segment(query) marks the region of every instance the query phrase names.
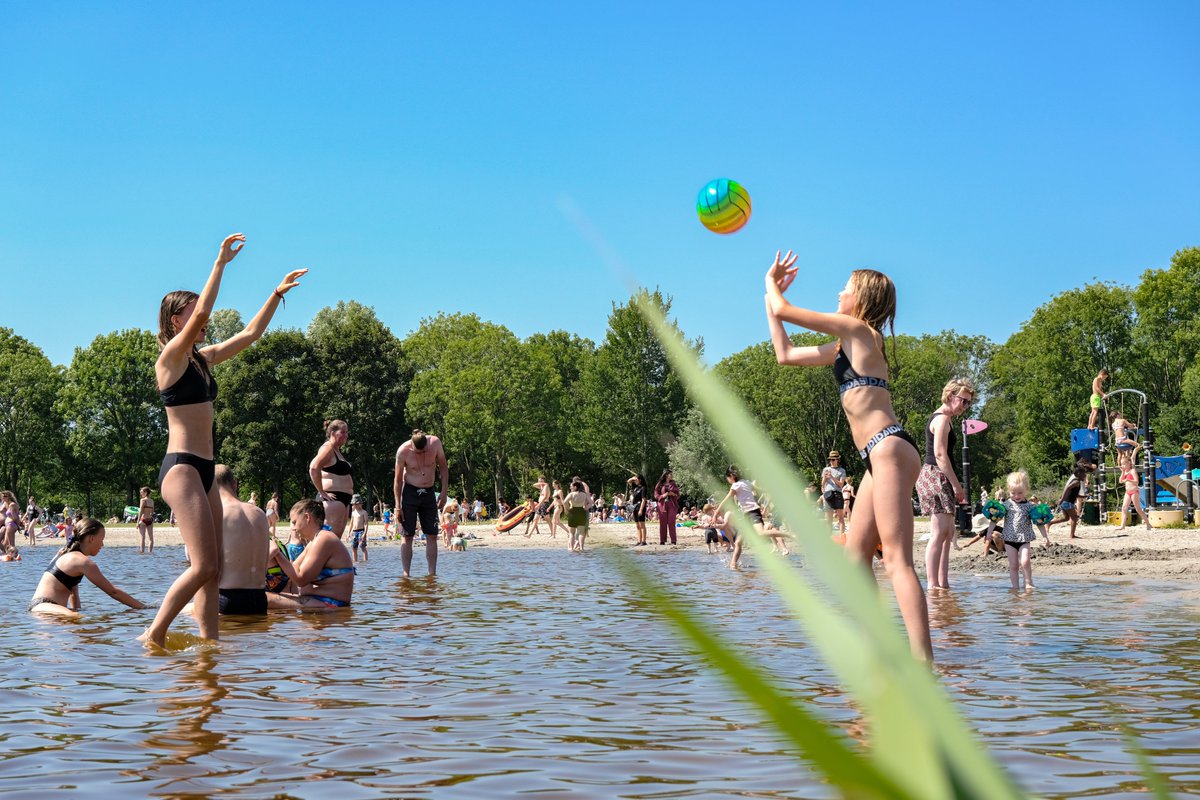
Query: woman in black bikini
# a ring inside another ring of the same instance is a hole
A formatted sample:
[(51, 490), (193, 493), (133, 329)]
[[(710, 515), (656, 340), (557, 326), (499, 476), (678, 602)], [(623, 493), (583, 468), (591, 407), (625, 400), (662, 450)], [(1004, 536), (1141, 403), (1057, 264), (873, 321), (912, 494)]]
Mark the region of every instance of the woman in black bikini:
[(63, 616), (78, 616), (80, 608), (78, 585), (85, 576), (95, 585), (114, 599), (134, 609), (143, 609), (147, 606), (113, 585), (106, 579), (93, 559), (103, 547), (106, 532), (103, 524), (94, 519), (84, 519), (76, 525), (65, 546), (54, 557), (42, 575), (29, 606), (29, 610)]
[[(884, 566), (893, 586), (914, 656), (932, 661), (926, 598), (913, 564), (913, 519), (910, 500), (922, 460), (911, 438), (898, 423), (891, 401), (882, 327), (893, 324), (896, 305), (895, 287), (887, 276), (874, 270), (855, 270), (839, 296), (838, 309), (833, 313), (822, 313), (792, 305), (782, 296), (797, 276), (796, 257), (790, 250), (785, 257), (779, 252), (765, 277), (767, 318), (778, 364), (804, 366), (832, 366), (852, 435), (867, 470), (858, 488), (855, 521), (848, 533), (847, 550), (868, 568), (877, 546), (882, 542)], [(816, 346), (793, 346), (784, 329), (784, 321), (836, 337), (836, 341)]]
[(171, 508), (190, 557), (190, 565), (170, 586), (151, 625), (139, 639), (164, 647), (168, 627), (192, 596), (201, 638), (218, 639), (218, 579), (222, 555), (221, 540), (222, 505), (213, 481), (215, 464), (213, 402), (218, 392), (210, 368), (247, 348), (263, 334), (283, 297), (308, 270), (290, 271), (247, 326), (228, 340), (201, 348), (226, 265), (244, 248), (245, 236), (239, 233), (226, 237), (201, 295), (183, 289), (166, 294), (160, 306), (158, 342), (162, 350), (154, 368), (168, 423), (168, 449), (159, 474), (160, 493)]
[(344, 535), (354, 494), (354, 484), (351, 464), (340, 453), (348, 438), (348, 424), (341, 420), (327, 420), (324, 427), (327, 438), (310, 464), (310, 477), (318, 493), (318, 500), (322, 502), (325, 510), (325, 523), (340, 540)]

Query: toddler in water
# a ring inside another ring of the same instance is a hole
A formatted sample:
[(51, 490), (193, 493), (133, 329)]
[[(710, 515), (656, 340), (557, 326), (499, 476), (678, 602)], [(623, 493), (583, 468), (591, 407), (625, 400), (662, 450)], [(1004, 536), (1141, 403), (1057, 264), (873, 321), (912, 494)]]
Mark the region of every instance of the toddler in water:
[(9, 562), (20, 561), (21, 557), (18, 550), (15, 545), (11, 545), (6, 548), (4, 555), (0, 557), (0, 562)]
[[(1009, 499), (1003, 501), (1006, 509), (1001, 536), (1009, 564), (1011, 589), (1020, 590), (1019, 572), (1024, 574), (1026, 590), (1033, 589), (1030, 545), (1036, 539), (1030, 514), (1035, 504), (1027, 496), (1030, 488), (1028, 475), (1023, 470), (1009, 474), (1007, 481)], [(1046, 525), (1040, 523), (1038, 527), (1046, 545), (1050, 545)], [(999, 522), (991, 522), (988, 531), (989, 537)]]
[(451, 500), (444, 507), (441, 517), (441, 528), (443, 536), (443, 541), (446, 547), (452, 549), (452, 540), (457, 536), (458, 522), (458, 513), (459, 507), (457, 501)]

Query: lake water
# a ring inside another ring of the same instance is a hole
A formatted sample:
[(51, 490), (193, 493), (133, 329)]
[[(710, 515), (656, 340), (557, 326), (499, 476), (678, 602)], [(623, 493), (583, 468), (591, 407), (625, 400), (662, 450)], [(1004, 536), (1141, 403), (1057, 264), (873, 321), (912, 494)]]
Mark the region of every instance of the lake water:
[[(399, 578), (398, 550), (381, 547), (359, 573), (354, 609), (322, 615), (274, 614), (262, 621), (222, 620), (222, 641), (153, 656), (134, 641), (153, 613), (127, 611), (85, 581), (81, 588), (86, 616), (80, 621), (47, 620), (23, 611), (54, 548), (24, 549), (25, 562), (0, 565), (0, 598), (9, 610), (0, 647), (0, 794), (15, 797), (286, 797), (347, 799), (387, 797), (828, 797), (830, 793), (632, 594), (603, 555), (474, 547), (466, 553), (442, 553), (438, 580)], [(1194, 588), (1176, 584), (1042, 579), (1036, 594), (1014, 598), (1003, 577), (958, 576), (955, 596), (933, 603), (934, 644), (944, 682), (1023, 788), (1048, 797), (1142, 797), (1141, 780), (1113, 719), (1113, 706), (1138, 729), (1152, 758), (1181, 795), (1200, 791), (1199, 616)], [(716, 554), (650, 547), (641, 561), (755, 654), (789, 691), (849, 727), (855, 716), (754, 568), (734, 574)], [(110, 547), (97, 558), (107, 577), (142, 600), (157, 600), (182, 565), (180, 548), (164, 547), (148, 558), (129, 548)], [(175, 630), (194, 634), (194, 623), (184, 619)]]

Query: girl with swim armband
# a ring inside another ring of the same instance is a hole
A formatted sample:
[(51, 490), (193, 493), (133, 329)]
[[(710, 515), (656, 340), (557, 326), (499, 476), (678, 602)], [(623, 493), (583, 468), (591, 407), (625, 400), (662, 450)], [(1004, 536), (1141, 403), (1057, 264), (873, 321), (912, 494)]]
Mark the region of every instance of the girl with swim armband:
[[(796, 257), (790, 250), (785, 257), (780, 251), (765, 276), (767, 321), (779, 365), (832, 366), (852, 436), (866, 467), (857, 494), (855, 523), (848, 533), (846, 550), (868, 569), (877, 546), (882, 543), (884, 564), (894, 590), (914, 656), (933, 661), (925, 595), (913, 564), (913, 519), (911, 498), (922, 461), (913, 440), (899, 424), (892, 406), (883, 326), (894, 326), (896, 295), (892, 281), (879, 271), (863, 269), (853, 271), (844, 289), (839, 293), (837, 312), (823, 313), (792, 305), (783, 296), (797, 276)], [(782, 326), (786, 322), (837, 338), (820, 346), (794, 346)]]
[(168, 428), (167, 451), (159, 475), (160, 492), (176, 517), (183, 542), (190, 557), (190, 565), (170, 586), (149, 629), (138, 639), (163, 647), (168, 627), (193, 596), (200, 637), (213, 640), (218, 638), (218, 578), (221, 565), (222, 504), (215, 483), (214, 409), (217, 387), (211, 368), (245, 350), (262, 336), (283, 298), (308, 270), (290, 271), (272, 292), (261, 309), (244, 329), (224, 341), (202, 347), (226, 266), (244, 249), (245, 236), (239, 233), (227, 236), (201, 294), (183, 290), (169, 292), (160, 303), (158, 341), (161, 351), (155, 366), (156, 381), (165, 409)]
[(94, 559), (103, 547), (106, 532), (103, 524), (94, 519), (85, 519), (76, 525), (66, 544), (54, 557), (41, 577), (29, 605), (29, 610), (61, 616), (78, 616), (81, 608), (78, 586), (84, 577), (114, 599), (134, 609), (143, 609), (149, 607), (115, 586), (105, 578)]

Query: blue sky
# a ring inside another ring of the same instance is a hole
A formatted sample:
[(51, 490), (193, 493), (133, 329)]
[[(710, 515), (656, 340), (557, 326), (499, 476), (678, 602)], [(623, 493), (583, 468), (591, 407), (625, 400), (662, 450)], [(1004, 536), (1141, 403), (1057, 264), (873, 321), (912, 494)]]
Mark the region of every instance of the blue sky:
[[(559, 328), (601, 340), (612, 302), (627, 299), (629, 287), (563, 209), (575, 207), (639, 281), (672, 294), (680, 323), (716, 359), (763, 340), (762, 276), (777, 248), (796, 248), (802, 270), (792, 301), (831, 310), (850, 269), (868, 265), (891, 274), (899, 289), (898, 331), (917, 334), (947, 329), (1004, 340), (1051, 295), (1095, 279), (1134, 284), (1145, 269), (1166, 267), (1174, 250), (1198, 244), (1196, 175), (1200, 174), (1200, 56), (1194, 46), (1200, 7), (1189, 3), (826, 4), (734, 3), (511, 3), (5, 4), (0, 12), (0, 322), (41, 346), (59, 364), (98, 334), (133, 326), (155, 329), (158, 301), (168, 289), (201, 287), (224, 234), (243, 230), (250, 242), (228, 273), (218, 305), (252, 314), (288, 268), (312, 268), (274, 324), (305, 327), (317, 309), (343, 299), (365, 302), (401, 337), (437, 311), (477, 313), (522, 335)], [(724, 238), (707, 232), (694, 216), (695, 193), (716, 176), (736, 178), (753, 196), (754, 216), (744, 231)]]

